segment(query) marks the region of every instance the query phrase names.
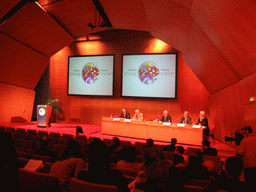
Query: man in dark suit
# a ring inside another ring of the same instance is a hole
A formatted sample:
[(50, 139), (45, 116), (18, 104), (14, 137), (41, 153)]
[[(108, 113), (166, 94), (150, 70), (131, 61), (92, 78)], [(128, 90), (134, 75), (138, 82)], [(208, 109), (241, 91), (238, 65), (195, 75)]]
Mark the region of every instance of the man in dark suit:
[(171, 117), (168, 112), (169, 111), (165, 110), (162, 117), (159, 121), (160, 122), (171, 122)]
[(189, 116), (189, 112), (187, 111), (185, 111), (183, 116), (181, 118), (179, 122), (179, 123), (183, 123), (186, 124), (191, 125), (191, 117)]
[(122, 112), (120, 116), (119, 117), (121, 118), (130, 119), (130, 113), (126, 111), (126, 108), (122, 108)]
[(200, 114), (198, 120), (197, 125), (205, 126), (206, 127), (203, 131), (204, 140), (205, 139), (207, 139), (209, 135), (210, 130), (209, 129), (208, 120), (206, 116), (205, 117), (205, 113), (204, 111), (200, 111)]

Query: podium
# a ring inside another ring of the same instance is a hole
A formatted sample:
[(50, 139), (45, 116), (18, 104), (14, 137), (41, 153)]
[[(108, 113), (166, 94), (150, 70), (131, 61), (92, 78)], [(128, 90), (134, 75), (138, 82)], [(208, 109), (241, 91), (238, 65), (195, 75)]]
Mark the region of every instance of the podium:
[(40, 127), (50, 127), (50, 121), (52, 109), (52, 107), (48, 105), (37, 105), (37, 126)]

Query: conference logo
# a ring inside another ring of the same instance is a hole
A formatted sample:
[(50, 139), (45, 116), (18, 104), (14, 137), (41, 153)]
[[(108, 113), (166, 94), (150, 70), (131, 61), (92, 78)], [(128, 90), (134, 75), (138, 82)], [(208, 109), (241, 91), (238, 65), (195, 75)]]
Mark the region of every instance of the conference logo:
[(147, 85), (152, 84), (157, 80), (156, 76), (159, 75), (159, 69), (157, 68), (155, 63), (151, 61), (149, 61), (142, 63), (140, 66), (138, 71), (139, 75), (139, 79), (140, 79), (142, 83), (147, 84)]
[(44, 116), (46, 112), (44, 108), (40, 108), (39, 110), (39, 114), (40, 116)]
[(90, 62), (90, 63), (85, 64), (82, 70), (82, 77), (84, 81), (88, 84), (90, 84), (95, 83), (98, 78), (100, 70), (97, 67), (94, 63)]

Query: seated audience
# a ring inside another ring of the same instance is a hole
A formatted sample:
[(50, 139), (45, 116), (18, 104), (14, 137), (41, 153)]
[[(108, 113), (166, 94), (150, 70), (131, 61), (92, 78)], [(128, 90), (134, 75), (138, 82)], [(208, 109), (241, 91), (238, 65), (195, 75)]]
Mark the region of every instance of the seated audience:
[(42, 156), (46, 156), (51, 157), (51, 163), (55, 162), (58, 156), (58, 153), (51, 150), (50, 149), (50, 139), (47, 137), (42, 137), (44, 138), (40, 138), (40, 148), (34, 151), (34, 154)]
[(255, 187), (254, 187), (248, 183), (243, 182), (239, 180), (240, 175), (242, 174), (243, 164), (242, 160), (237, 157), (233, 156), (228, 158), (225, 163), (225, 171), (221, 173), (221, 175), (211, 182), (207, 189), (208, 192), (215, 192), (219, 190), (223, 190), (229, 192), (235, 192), (246, 191), (246, 192), (250, 191), (254, 191), (256, 190)]
[(98, 138), (94, 138), (92, 142), (90, 144), (88, 150), (88, 156), (89, 162), (88, 171), (83, 170), (79, 172), (78, 176), (77, 174), (77, 179), (92, 183), (108, 185), (113, 185), (117, 187), (119, 192), (120, 191), (124, 192), (128, 192), (130, 191), (127, 184), (125, 179), (119, 170), (111, 170), (109, 167), (108, 155), (107, 148), (106, 144)]
[(84, 167), (85, 161), (84, 163), (83, 156), (84, 156), (81, 149), (80, 143), (76, 140), (70, 139), (63, 153), (56, 162), (52, 164), (49, 174), (53, 175), (58, 177), (62, 191), (68, 191), (68, 183), (69, 179), (73, 177), (77, 177), (77, 175)]
[(203, 155), (213, 156), (217, 156), (217, 149), (215, 148), (211, 148), (210, 146), (210, 142), (208, 140), (204, 140), (202, 143), (202, 147), (200, 151), (199, 150), (197, 154), (202, 160)]
[(110, 161), (114, 163), (118, 163), (117, 162), (119, 159), (120, 152), (122, 149), (122, 145), (121, 147), (119, 138), (115, 137), (113, 137), (112, 141), (112, 145), (108, 147)]
[(171, 145), (168, 145), (164, 146), (163, 151), (167, 151), (174, 152), (176, 148), (177, 139), (176, 138), (172, 138), (171, 141)]
[(16, 150), (14, 146), (14, 142), (11, 135), (9, 133), (5, 132), (0, 132), (0, 152), (1, 156), (0, 161), (0, 171), (1, 179), (0, 177), (1, 186), (1, 190), (4, 191), (18, 191), (19, 187), (18, 186), (18, 171), (19, 165), (18, 156), (16, 152)]
[(176, 153), (181, 155), (181, 157), (182, 155), (184, 159), (184, 163), (186, 163), (187, 165), (188, 161), (188, 155), (184, 155), (184, 150), (185, 152), (184, 147), (180, 146), (177, 146), (176, 149)]
[(145, 148), (144, 146), (143, 148), (143, 152), (144, 156), (146, 154), (156, 154), (156, 157), (159, 158), (163, 156), (162, 151), (155, 147), (154, 142), (152, 139), (147, 139), (146, 144)]
[(196, 180), (210, 180), (209, 172), (208, 172), (207, 168), (202, 166), (200, 158), (196, 156), (190, 155), (188, 165), (185, 171), (184, 172), (184, 176), (185, 176), (187, 180), (195, 179)]
[(127, 146), (129, 147), (124, 147), (121, 151), (121, 160), (117, 162), (116, 169), (127, 168), (131, 168), (135, 170), (139, 170), (140, 169), (140, 165), (141, 165), (138, 161), (137, 163), (136, 154), (136, 148), (132, 146)]

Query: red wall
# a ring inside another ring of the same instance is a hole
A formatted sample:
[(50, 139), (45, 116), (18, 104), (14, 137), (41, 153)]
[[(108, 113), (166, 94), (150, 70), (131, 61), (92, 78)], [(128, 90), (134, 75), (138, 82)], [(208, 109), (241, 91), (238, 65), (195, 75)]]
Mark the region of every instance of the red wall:
[(0, 122), (14, 122), (25, 121), (30, 122), (32, 114), (34, 101), (35, 97), (35, 91), (30, 89), (27, 89), (15, 86), (2, 83), (0, 83), (0, 98), (1, 96), (0, 105), (0, 112), (1, 110), (0, 117)]
[(225, 136), (229, 136), (237, 130), (239, 130), (245, 126), (251, 126), (255, 133), (256, 129), (255, 125), (256, 123), (256, 116), (255, 118), (256, 107), (255, 102), (250, 102), (250, 98), (256, 95), (256, 90), (255, 86), (256, 82), (256, 73), (248, 77), (229, 87), (210, 96), (209, 101), (210, 111), (212, 120), (215, 122), (216, 128), (215, 134), (217, 139), (224, 141)]
[[(89, 41), (75, 42), (61, 50), (50, 59), (50, 98), (57, 98), (60, 100), (60, 104), (63, 108), (65, 115), (66, 121), (75, 121), (88, 123), (101, 124), (101, 118), (104, 116), (119, 115), (122, 107), (126, 107), (132, 115), (137, 107), (144, 115), (147, 120), (152, 120), (156, 117), (161, 116), (165, 109), (169, 110), (173, 120), (179, 120), (184, 111), (187, 110), (190, 112), (192, 119), (197, 119), (200, 110), (205, 110), (208, 117), (210, 116), (209, 112), (208, 101), (209, 93), (182, 58), (182, 53), (178, 53), (178, 67), (177, 100), (165, 99), (120, 98), (121, 84), (121, 54), (126, 53), (153, 53), (178, 52), (170, 46), (151, 36), (147, 32), (125, 31), (120, 31), (118, 30), (109, 32), (107, 31), (93, 37), (99, 40)], [(114, 79), (115, 94), (115, 98), (93, 97), (71, 96), (67, 96), (67, 83), (68, 61), (68, 56), (73, 55), (93, 55), (95, 54), (115, 54), (115, 81)], [(88, 39), (92, 39), (91, 35)]]

